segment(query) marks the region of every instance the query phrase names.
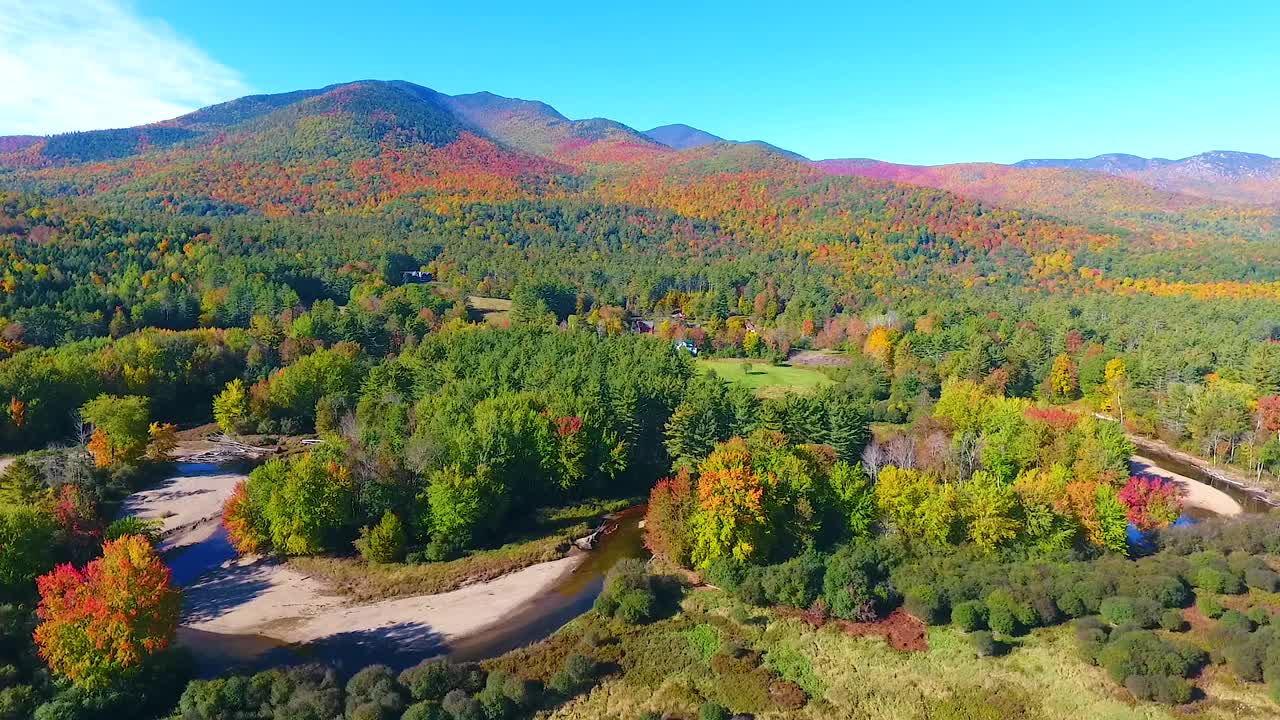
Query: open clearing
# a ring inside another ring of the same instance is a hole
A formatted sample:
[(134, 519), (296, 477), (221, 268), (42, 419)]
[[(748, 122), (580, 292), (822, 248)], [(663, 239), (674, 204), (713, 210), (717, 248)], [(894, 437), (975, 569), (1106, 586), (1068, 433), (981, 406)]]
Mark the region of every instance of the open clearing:
[(475, 314), (481, 316), (487, 323), (502, 325), (509, 324), (512, 301), (508, 299), (491, 297), (477, 296), (472, 295), (466, 297), (467, 307)]
[[(740, 383), (753, 390), (762, 397), (775, 397), (785, 394), (788, 390), (803, 391), (810, 391), (833, 382), (828, 376), (815, 368), (786, 365), (774, 365), (761, 361), (716, 358), (697, 360), (697, 366), (703, 370), (714, 370), (716, 374), (727, 381)], [(750, 364), (750, 373), (746, 372)]]

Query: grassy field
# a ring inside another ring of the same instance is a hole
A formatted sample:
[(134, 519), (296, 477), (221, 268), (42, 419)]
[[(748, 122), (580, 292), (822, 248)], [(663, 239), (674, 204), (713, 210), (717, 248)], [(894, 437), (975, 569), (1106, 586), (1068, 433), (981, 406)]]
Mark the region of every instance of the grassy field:
[(602, 515), (634, 505), (639, 500), (603, 500), (567, 507), (541, 510), (534, 526), (520, 538), (497, 548), (476, 551), (456, 560), (441, 562), (373, 564), (356, 557), (296, 557), (289, 560), (290, 566), (323, 582), (335, 592), (358, 602), (373, 602), (385, 599), (447, 592), (471, 583), (487, 581), (538, 563), (559, 559), (569, 551), (572, 539), (585, 536)]
[[(789, 390), (800, 391), (810, 391), (818, 387), (832, 382), (828, 376), (816, 368), (786, 365), (774, 365), (760, 361), (747, 361), (739, 359), (699, 359), (696, 364), (703, 370), (713, 370), (726, 381), (741, 383), (754, 390), (762, 397), (775, 397), (784, 394)], [(746, 372), (749, 364), (751, 372)]]
[(510, 313), (512, 305), (512, 301), (508, 299), (478, 296), (471, 295), (466, 297), (466, 304), (473, 314), (481, 317), (487, 322), (492, 324), (505, 325), (509, 324)]
[[(1242, 683), (1210, 667), (1197, 682), (1209, 698), (1178, 709), (1136, 700), (1098, 669), (1080, 660), (1070, 628), (1062, 625), (1019, 639), (1019, 646), (1001, 658), (978, 658), (961, 631), (948, 627), (929, 629), (929, 651), (909, 653), (892, 650), (881, 639), (849, 637), (829, 626), (819, 631), (798, 620), (780, 619), (768, 611), (744, 608), (720, 592), (698, 591), (685, 598), (682, 614), (636, 629), (608, 624), (591, 613), (578, 619), (548, 640), (490, 662), (490, 666), (521, 671), (526, 676), (546, 674), (572, 652), (590, 653), (616, 670), (592, 692), (555, 709), (547, 716), (561, 720), (634, 719), (649, 711), (684, 718), (698, 717), (698, 704), (708, 699), (764, 720), (776, 718), (887, 720), (1089, 720), (1259, 719), (1280, 717), (1280, 709), (1268, 699), (1262, 686)], [(810, 698), (802, 707), (782, 705), (779, 684), (802, 687)]]

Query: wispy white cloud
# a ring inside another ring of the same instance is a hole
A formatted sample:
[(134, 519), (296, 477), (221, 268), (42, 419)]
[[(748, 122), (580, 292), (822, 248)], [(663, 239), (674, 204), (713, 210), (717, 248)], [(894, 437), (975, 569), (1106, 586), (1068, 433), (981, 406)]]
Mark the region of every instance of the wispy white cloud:
[(161, 20), (142, 16), (129, 0), (0, 0), (0, 129), (0, 134), (47, 134), (66, 131), (131, 126), (175, 117), (196, 108), (242, 95), (247, 91), (238, 73), (216, 61)]

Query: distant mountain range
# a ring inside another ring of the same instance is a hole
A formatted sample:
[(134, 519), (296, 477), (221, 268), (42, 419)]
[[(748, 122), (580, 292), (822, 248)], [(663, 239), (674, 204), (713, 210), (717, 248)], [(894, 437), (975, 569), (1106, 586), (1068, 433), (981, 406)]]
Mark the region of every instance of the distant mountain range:
[(893, 182), (940, 190), (1009, 209), (1025, 209), (1077, 223), (1103, 224), (1165, 235), (1193, 232), (1260, 238), (1280, 223), (1280, 160), (1256, 154), (1216, 151), (1178, 160), (1111, 154), (1085, 159), (1031, 159), (1012, 164), (978, 163), (920, 166), (857, 158), (813, 161), (761, 141), (733, 141), (685, 124), (664, 125), (642, 132), (607, 118), (571, 120), (546, 103), (481, 92), (453, 96), (404, 81), (360, 81), (286, 93), (248, 96), (145, 126), (54, 135), (0, 137), (0, 180), (10, 175), (19, 187), (59, 193), (116, 193), (199, 212), (243, 212), (253, 207), (278, 212), (313, 209), (316, 197), (347, 206), (404, 193), (443, 192), (495, 199), (583, 184), (604, 177), (628, 179), (628, 192), (655, 192), (668, 177), (693, 178), (730, 173), (764, 173), (789, 187), (841, 176)]

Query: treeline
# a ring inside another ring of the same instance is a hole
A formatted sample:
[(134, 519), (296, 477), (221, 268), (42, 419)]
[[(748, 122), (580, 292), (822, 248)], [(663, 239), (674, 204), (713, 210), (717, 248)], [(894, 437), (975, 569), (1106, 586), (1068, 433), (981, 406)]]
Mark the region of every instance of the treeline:
[(526, 508), (592, 497), (623, 497), (643, 492), (668, 463), (663, 443), (664, 430), (693, 373), (691, 362), (669, 345), (643, 336), (600, 337), (592, 333), (538, 329), (502, 330), (462, 327), (426, 337), (416, 347), (372, 367), (335, 349), (314, 352), (243, 393), (234, 382), (215, 401), (215, 415), (231, 424), (279, 411), (293, 418), (315, 417), (327, 440), (325, 448), (288, 463), (276, 460), (254, 471), (239, 500), (228, 508), (227, 522), (241, 548), (299, 554), (347, 550), (359, 529), (389, 522), (403, 528), (404, 541), (423, 548), (422, 559), (442, 559), (507, 537), (527, 519)]

